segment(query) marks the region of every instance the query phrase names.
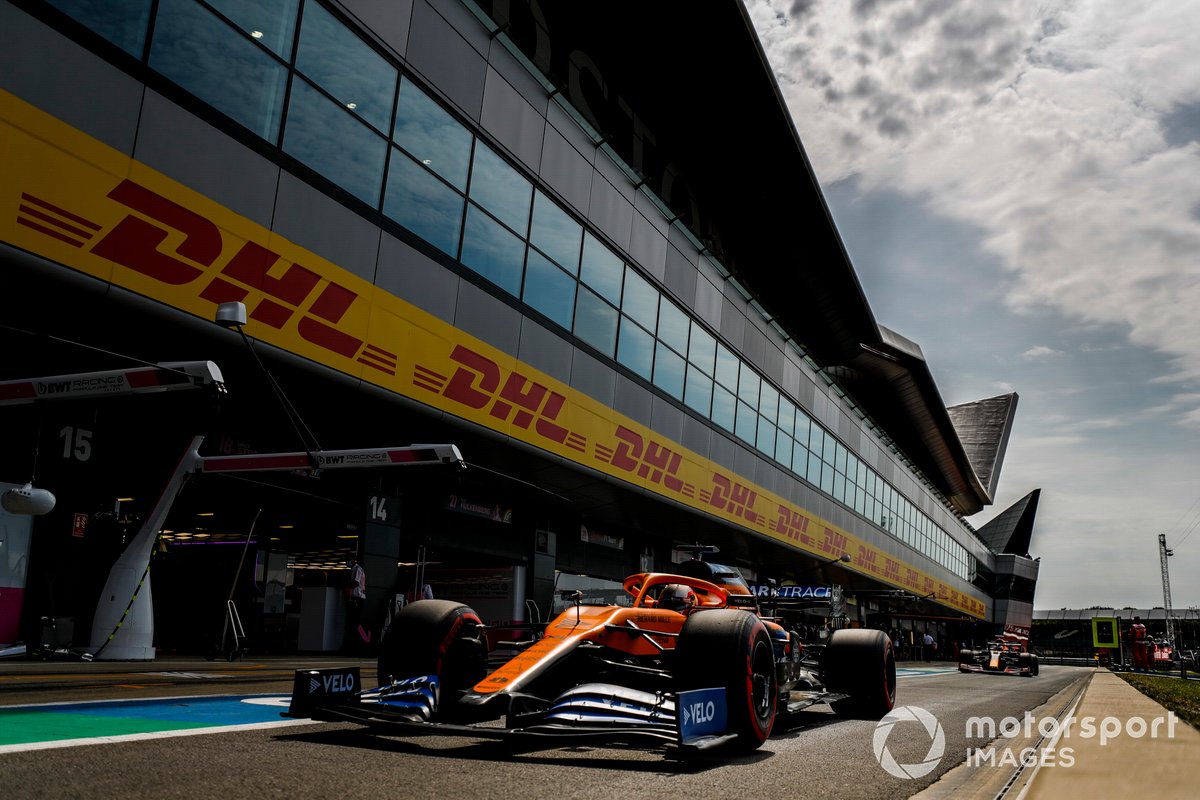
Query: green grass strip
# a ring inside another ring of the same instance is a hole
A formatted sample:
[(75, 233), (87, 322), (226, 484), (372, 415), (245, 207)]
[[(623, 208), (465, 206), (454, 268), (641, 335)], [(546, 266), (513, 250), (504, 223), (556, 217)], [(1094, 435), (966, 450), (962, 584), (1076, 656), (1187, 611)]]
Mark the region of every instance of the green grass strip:
[(1149, 697), (1175, 713), (1177, 717), (1194, 727), (1200, 729), (1200, 680), (1186, 680), (1122, 672), (1119, 676)]

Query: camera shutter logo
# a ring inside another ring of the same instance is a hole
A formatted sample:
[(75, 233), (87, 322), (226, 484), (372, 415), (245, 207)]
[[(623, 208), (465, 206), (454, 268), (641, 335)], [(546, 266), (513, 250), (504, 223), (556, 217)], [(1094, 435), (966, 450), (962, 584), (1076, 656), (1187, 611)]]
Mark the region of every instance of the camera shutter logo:
[[(880, 720), (876, 727), (873, 738), (873, 749), (875, 757), (880, 766), (891, 775), (903, 779), (914, 779), (922, 777), (931, 772), (941, 760), (945, 750), (945, 736), (942, 727), (934, 715), (922, 708), (915, 706), (902, 706), (891, 711)], [(899, 764), (887, 748), (887, 740), (896, 723), (904, 721), (915, 721), (921, 724), (932, 741), (923, 762), (911, 764)]]

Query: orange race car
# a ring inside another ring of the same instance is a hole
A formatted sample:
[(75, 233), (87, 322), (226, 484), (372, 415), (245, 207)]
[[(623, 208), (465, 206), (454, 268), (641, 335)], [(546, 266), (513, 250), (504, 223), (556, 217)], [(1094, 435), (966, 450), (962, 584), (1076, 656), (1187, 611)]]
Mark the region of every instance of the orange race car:
[(632, 605), (583, 605), (579, 593), (563, 593), (574, 604), (532, 635), (515, 656), (489, 673), (487, 628), (467, 605), (443, 600), (422, 600), (404, 607), (385, 633), (378, 663), (379, 688), (362, 691), (357, 668), (297, 670), (288, 716), (353, 721), (399, 735), (450, 734), (521, 742), (523, 747), (558, 746), (568, 738), (620, 742), (634, 740), (692, 751), (718, 749), (746, 752), (757, 748), (769, 737), (778, 715), (826, 702), (839, 714), (876, 719), (894, 708), (896, 684), (895, 662), (890, 640), (881, 630), (837, 629), (825, 645), (806, 645), (779, 623), (760, 614), (757, 600), (737, 570), (697, 558), (677, 565), (674, 573), (638, 573), (623, 581)]

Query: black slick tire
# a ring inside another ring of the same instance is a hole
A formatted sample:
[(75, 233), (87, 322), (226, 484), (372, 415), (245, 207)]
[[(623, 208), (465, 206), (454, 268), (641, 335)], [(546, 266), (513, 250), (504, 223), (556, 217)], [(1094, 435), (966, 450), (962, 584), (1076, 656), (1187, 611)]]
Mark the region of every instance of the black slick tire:
[(717, 687), (725, 687), (729, 731), (738, 737), (729, 747), (737, 752), (750, 752), (761, 746), (771, 734), (778, 707), (778, 689), (772, 643), (763, 621), (751, 612), (734, 609), (713, 609), (694, 612), (681, 629), (675, 650), (675, 670), (677, 686), (681, 690)]
[(391, 680), (431, 675), (438, 675), (443, 699), (472, 686), (486, 675), (486, 647), (479, 635), (480, 617), (466, 605), (446, 600), (421, 600), (404, 607), (394, 618), (382, 642), (377, 667), (379, 685), (387, 685)]
[(837, 714), (864, 719), (880, 719), (894, 708), (896, 693), (896, 671), (894, 654), (890, 638), (882, 631), (862, 629), (842, 629), (834, 632), (824, 653), (822, 661), (822, 672), (827, 687), (830, 691), (851, 695), (847, 699), (834, 701), (831, 705)]

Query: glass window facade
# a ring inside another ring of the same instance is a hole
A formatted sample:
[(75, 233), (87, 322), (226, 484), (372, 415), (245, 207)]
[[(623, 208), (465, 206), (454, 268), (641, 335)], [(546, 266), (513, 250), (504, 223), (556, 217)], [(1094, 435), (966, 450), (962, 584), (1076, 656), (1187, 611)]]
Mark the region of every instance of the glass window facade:
[(656, 388), (914, 548), (969, 581), (974, 563), (962, 545), (773, 384), (611, 248), (428, 94), (318, 0), (58, 0), (51, 3), (132, 54), (199, 99), (494, 285)]

